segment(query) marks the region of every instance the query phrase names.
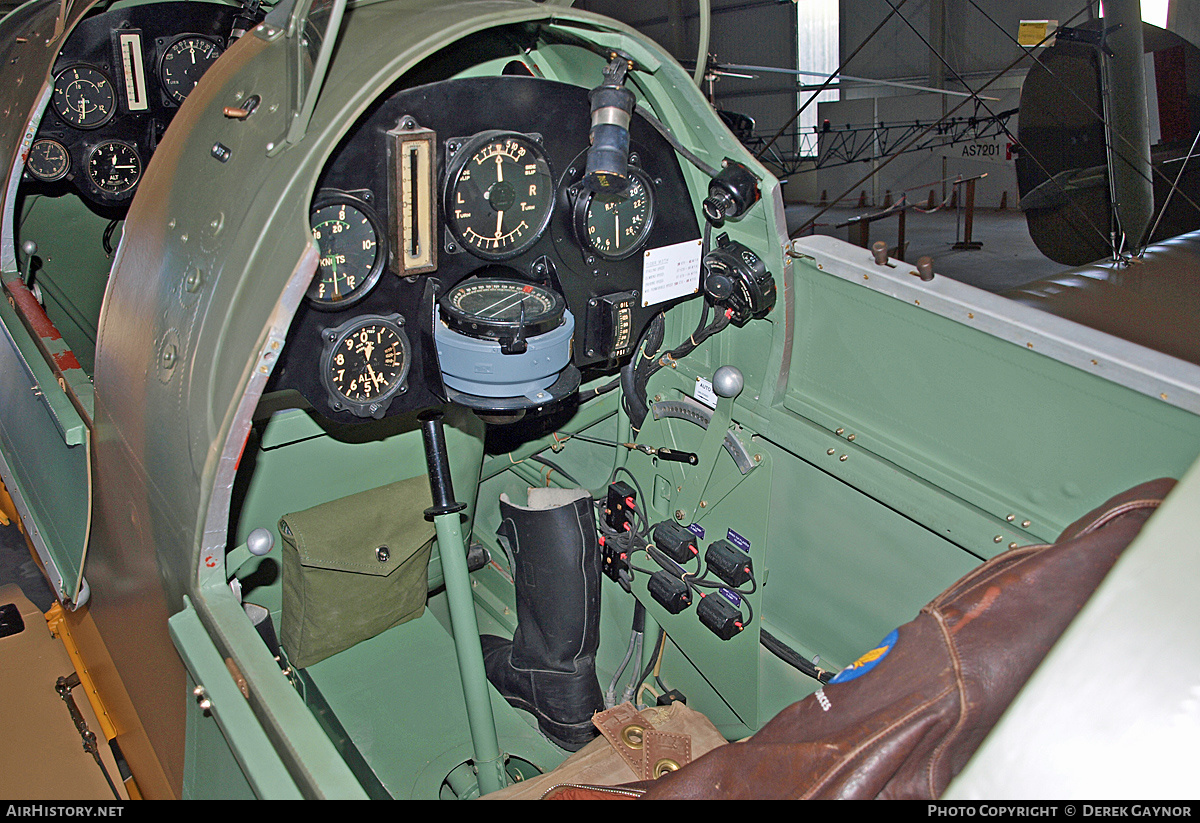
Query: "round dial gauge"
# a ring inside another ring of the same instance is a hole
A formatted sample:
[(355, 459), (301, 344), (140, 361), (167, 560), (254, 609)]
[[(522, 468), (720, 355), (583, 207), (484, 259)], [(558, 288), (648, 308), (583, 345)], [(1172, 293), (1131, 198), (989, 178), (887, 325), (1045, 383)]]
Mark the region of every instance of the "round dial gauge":
[(325, 343), (321, 363), (321, 379), (328, 393), (331, 407), (336, 411), (347, 410), (360, 417), (382, 417), (394, 397), (407, 390), (406, 381), (411, 361), (410, 343), (402, 327), (404, 320), (399, 314), (386, 316), (368, 315), (354, 318), (338, 327), (323, 333)]
[(88, 129), (96, 128), (108, 122), (116, 111), (116, 93), (112, 81), (100, 70), (91, 66), (81, 65), (63, 70), (55, 78), (52, 96), (52, 105), (56, 113), (68, 124), (77, 128)]
[(181, 104), (207, 70), (223, 52), (221, 46), (208, 38), (195, 35), (186, 35), (174, 41), (163, 53), (159, 65), (159, 77), (164, 90), (171, 99)]
[(490, 260), (509, 259), (531, 247), (543, 233), (551, 217), (554, 199), (554, 187), (548, 159), (539, 144), (530, 137), (510, 132), (485, 132), (467, 141), (455, 155), (448, 166), (445, 205), (447, 228), (460, 245), (479, 257)]
[(69, 172), (71, 165), (70, 156), (67, 149), (58, 141), (48, 138), (42, 138), (35, 141), (30, 149), (26, 166), (26, 170), (36, 179), (45, 182), (52, 182), (62, 179)]
[(139, 181), (141, 173), (141, 161), (136, 149), (127, 143), (116, 141), (108, 141), (98, 145), (91, 151), (87, 163), (87, 171), (89, 179), (102, 192), (109, 195), (123, 195), (132, 191)]
[(320, 255), (318, 272), (307, 294), (310, 303), (321, 309), (339, 309), (357, 303), (370, 291), (381, 275), (387, 255), (381, 243), (383, 229), (373, 211), (361, 200), (345, 194), (317, 200), (310, 214), (310, 227)]
[(564, 299), (556, 293), (540, 286), (520, 281), (498, 278), (478, 278), (465, 281), (449, 291), (441, 300), (441, 314), (448, 327), (470, 337), (503, 341), (528, 338), (551, 331), (562, 324), (565, 307)]
[(577, 239), (585, 250), (608, 260), (618, 260), (631, 256), (643, 246), (649, 234), (654, 218), (654, 201), (652, 185), (648, 177), (640, 170), (631, 169), (630, 184), (627, 190), (619, 195), (582, 192), (575, 208), (574, 223)]

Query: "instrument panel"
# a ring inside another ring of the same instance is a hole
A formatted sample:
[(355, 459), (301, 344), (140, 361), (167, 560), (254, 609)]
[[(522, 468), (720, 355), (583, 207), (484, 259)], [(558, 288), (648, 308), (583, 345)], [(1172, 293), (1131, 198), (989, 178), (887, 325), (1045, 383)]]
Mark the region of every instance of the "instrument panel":
[(148, 161), (173, 116), (202, 75), (225, 50), (239, 9), (215, 3), (169, 2), (117, 9), (82, 20), (67, 40), (54, 65), (51, 98), (26, 161), (25, 181), (54, 191), (71, 189), (99, 207), (119, 206), (133, 196)]
[[(296, 316), (270, 389), (296, 389), (324, 416), (346, 422), (416, 410), (456, 399), (487, 409), (503, 409), (510, 394), (526, 405), (568, 394), (584, 377), (614, 372), (629, 357), (643, 328), (656, 313), (700, 294), (699, 269), (701, 235), (694, 207), (674, 149), (651, 125), (635, 113), (630, 129), (631, 185), (622, 195), (591, 193), (581, 185), (589, 148), (590, 108), (587, 89), (533, 77), (510, 75), (440, 81), (398, 91), (377, 103), (348, 133), (324, 167), (310, 211), (310, 227), (320, 255), (319, 269)], [(368, 353), (330, 345), (364, 330), (385, 332)], [(654, 280), (673, 266), (695, 275), (666, 292)], [(469, 360), (457, 374), (447, 358), (472, 357), (483, 346), (495, 350), (488, 360)], [(384, 344), (407, 362), (380, 367), (372, 360)], [(381, 397), (348, 403), (350, 392), (369, 384)], [(335, 386), (329, 379), (353, 355), (351, 367)]]

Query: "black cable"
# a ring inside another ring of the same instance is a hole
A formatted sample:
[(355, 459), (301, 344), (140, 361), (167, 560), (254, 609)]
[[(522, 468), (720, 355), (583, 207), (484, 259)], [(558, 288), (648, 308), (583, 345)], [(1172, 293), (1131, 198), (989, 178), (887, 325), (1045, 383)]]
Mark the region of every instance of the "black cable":
[(634, 686), (633, 692), (635, 701), (642, 685), (654, 670), (665, 639), (665, 631), (660, 627), (654, 649), (649, 662), (638, 680)]
[(639, 103), (635, 107), (635, 111), (645, 119), (666, 139), (673, 149), (699, 170), (707, 176), (713, 178), (719, 174), (721, 170), (707, 164), (692, 152), (682, 145), (664, 124), (660, 121), (647, 109)]
[(804, 674), (817, 680), (822, 683), (827, 683), (832, 678), (832, 674), (819, 668), (811, 661), (799, 654), (763, 628), (760, 632), (760, 642), (762, 646), (781, 660), (802, 672)]
[(569, 482), (577, 485), (581, 485), (578, 480), (573, 477), (567, 472), (555, 463), (544, 458), (536, 454), (529, 458), (546, 466), (559, 474)]
[(116, 228), (120, 223), (121, 219), (113, 219), (106, 227), (102, 236), (102, 244), (107, 257), (111, 258), (114, 254), (114, 250), (111, 244), (112, 236)]

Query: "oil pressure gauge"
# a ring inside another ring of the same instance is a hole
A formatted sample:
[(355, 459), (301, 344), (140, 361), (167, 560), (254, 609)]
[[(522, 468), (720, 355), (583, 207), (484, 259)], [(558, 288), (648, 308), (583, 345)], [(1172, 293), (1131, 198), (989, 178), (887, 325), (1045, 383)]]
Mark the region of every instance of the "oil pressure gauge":
[(323, 349), (320, 363), (322, 383), (327, 393), (330, 406), (335, 411), (348, 411), (359, 417), (381, 418), (395, 397), (407, 391), (407, 378), (411, 362), (411, 348), (404, 327), (404, 318), (398, 314), (386, 315), (365, 315), (353, 318), (337, 327), (323, 332)]

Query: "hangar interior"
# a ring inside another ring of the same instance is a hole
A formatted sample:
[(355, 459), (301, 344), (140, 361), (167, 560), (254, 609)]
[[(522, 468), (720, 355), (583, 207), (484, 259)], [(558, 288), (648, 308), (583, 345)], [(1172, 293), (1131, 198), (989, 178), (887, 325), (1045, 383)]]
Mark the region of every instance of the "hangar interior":
[[(1110, 248), (1113, 239), (1104, 206), (1070, 228), (1089, 235), (1090, 246), (1078, 263), (1056, 248), (1053, 260), (1033, 235), (1060, 236), (1058, 225), (1030, 228), (1016, 162), (1030, 153), (1018, 138), (1023, 85), (1059, 25), (1087, 30), (1101, 24), (1096, 3), (1065, 0), (715, 0), (702, 12), (692, 0), (575, 0), (574, 8), (615, 18), (654, 40), (683, 65), (733, 134), (780, 181), (788, 236), (830, 235), (870, 249), (882, 242), (885, 258), (1019, 300), (1022, 287), (1031, 287), (1031, 305), (1046, 296), (1042, 285), (1097, 258), (1095, 248)], [(31, 771), (15, 761), (0, 769), (0, 794), (37, 780), (48, 780), (47, 793), (68, 784), (75, 799), (112, 797), (91, 752), (78, 751), (79, 730), (61, 701), (50, 700), (44, 712), (14, 711), (14, 701), (0, 701), (0, 724), (13, 739), (53, 740), (59, 763)], [(0, 527), (0, 593), (10, 591), (29, 621), (49, 609), (56, 600), (15, 525)], [(1143, 19), (1184, 39), (1192, 50), (1200, 46), (1200, 0), (1142, 1)], [(1114, 332), (1200, 365), (1200, 352), (1172, 338), (1173, 323), (1147, 331), (1137, 317), (1124, 317)], [(1191, 279), (1168, 284), (1174, 310), (1180, 318), (1200, 312), (1200, 287)], [(1185, 106), (1196, 107), (1200, 96), (1200, 65), (1189, 61), (1177, 76), (1186, 80)], [(58, 650), (37, 647), (27, 652), (38, 665), (61, 668), (70, 664)], [(1185, 193), (1180, 227), (1200, 230), (1200, 216)], [(1151, 147), (1165, 134), (1157, 104), (1150, 106)], [(1180, 233), (1155, 224), (1141, 229), (1145, 238), (1166, 239)], [(1158, 180), (1150, 202), (1163, 205)], [(83, 706), (93, 730), (103, 725)], [(121, 770), (103, 751), (111, 775)], [(21, 757), (19, 747), (9, 747), (4, 757)], [(0, 16), (18, 5), (0, 2)], [(1164, 91), (1146, 100), (1175, 99)]]

